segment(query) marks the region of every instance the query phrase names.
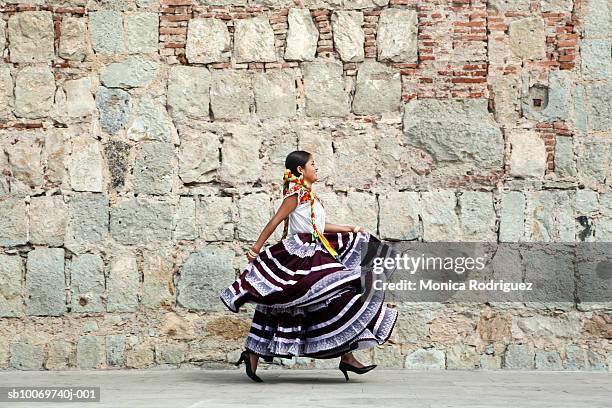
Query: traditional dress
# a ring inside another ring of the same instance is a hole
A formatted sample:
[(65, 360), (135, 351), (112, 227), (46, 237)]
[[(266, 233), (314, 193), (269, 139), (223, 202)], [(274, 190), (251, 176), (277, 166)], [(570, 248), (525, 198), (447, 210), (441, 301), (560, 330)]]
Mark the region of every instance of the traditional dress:
[[(321, 239), (314, 239), (312, 213), (317, 231), (325, 231), (325, 209), (317, 197), (312, 204), (305, 196), (309, 193), (303, 188), (292, 188), (284, 196), (298, 194), (298, 205), (288, 218), (288, 232), (286, 238), (264, 249), (244, 270), (235, 282), (221, 292), (220, 298), (230, 311), (237, 313), (241, 305), (247, 302), (256, 303), (252, 324), (244, 348), (270, 362), (275, 357), (291, 358), (297, 356), (320, 358), (334, 358), (350, 351), (382, 344), (388, 339), (397, 320), (398, 311), (384, 305), (384, 291), (364, 291), (361, 268), (362, 252), (370, 241), (379, 239), (367, 232), (323, 233), (326, 245), (322, 244)], [(331, 245), (331, 252), (325, 247)]]

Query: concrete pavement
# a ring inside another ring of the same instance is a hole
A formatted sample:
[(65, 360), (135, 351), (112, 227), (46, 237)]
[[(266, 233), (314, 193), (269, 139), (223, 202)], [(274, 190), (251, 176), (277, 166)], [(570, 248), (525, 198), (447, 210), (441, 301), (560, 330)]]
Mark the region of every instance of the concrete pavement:
[(244, 365), (234, 369), (210, 369), (192, 368), (136, 370), (76, 371), (0, 371), (0, 386), (100, 386), (101, 402), (43, 403), (0, 402), (0, 407), (47, 407), (62, 408), (91, 407), (102, 408), (141, 407), (154, 408), (263, 407), (267, 408), (336, 407), (362, 406), (391, 408), (398, 407), (468, 407), (472, 408), (509, 407), (519, 408), (534, 407), (609, 408), (612, 404), (612, 372), (493, 371), (421, 371), (377, 368), (363, 375), (349, 373), (351, 380), (347, 383), (338, 369), (282, 369), (261, 364), (257, 371), (265, 383), (253, 383), (244, 373)]

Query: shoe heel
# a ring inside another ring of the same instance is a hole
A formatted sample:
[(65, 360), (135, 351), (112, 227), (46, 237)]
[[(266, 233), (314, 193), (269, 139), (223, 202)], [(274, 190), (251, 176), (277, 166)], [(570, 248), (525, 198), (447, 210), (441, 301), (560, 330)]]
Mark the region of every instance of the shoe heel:
[(341, 370), (343, 373), (345, 377), (346, 381), (349, 381), (349, 377), (347, 371), (342, 369)]
[(239, 359), (236, 363), (234, 363), (235, 366), (239, 366), (240, 364), (244, 359), (244, 355), (241, 354), (240, 358)]

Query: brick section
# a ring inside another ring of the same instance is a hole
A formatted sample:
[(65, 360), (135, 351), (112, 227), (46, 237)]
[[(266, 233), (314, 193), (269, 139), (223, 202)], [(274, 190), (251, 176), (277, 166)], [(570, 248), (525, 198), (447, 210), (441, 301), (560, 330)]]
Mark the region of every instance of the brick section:
[(370, 11), (364, 11), (364, 21), (363, 28), (365, 35), (365, 41), (364, 45), (365, 49), (365, 58), (376, 58), (377, 54), (376, 41), (376, 30), (380, 14), (380, 10), (372, 10)]
[(160, 0), (160, 13), (159, 30), (160, 52), (163, 60), (168, 64), (187, 63), (185, 55), (185, 46), (187, 38), (187, 25), (193, 14), (192, 0)]
[(330, 58), (335, 56), (335, 58), (339, 59), (339, 54), (334, 54), (333, 41), (333, 37), (331, 23), (331, 11), (326, 9), (320, 9), (316, 10), (311, 10), (311, 15), (319, 31), (319, 40), (317, 46), (316, 57), (325, 57)]
[(536, 125), (536, 129), (541, 135), (545, 143), (547, 157), (546, 174), (552, 173), (554, 169), (554, 154), (555, 144), (558, 137), (573, 137), (573, 134), (566, 123), (562, 121), (556, 121), (552, 123), (541, 122)]

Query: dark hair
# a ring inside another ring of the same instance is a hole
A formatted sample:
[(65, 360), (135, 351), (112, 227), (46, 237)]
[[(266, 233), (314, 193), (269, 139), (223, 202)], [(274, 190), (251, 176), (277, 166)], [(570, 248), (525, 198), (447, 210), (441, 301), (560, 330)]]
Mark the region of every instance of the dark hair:
[(297, 169), (298, 166), (304, 167), (311, 157), (311, 153), (301, 150), (296, 150), (288, 154), (285, 160), (285, 168), (290, 170), (294, 176), (299, 177), (300, 175)]

